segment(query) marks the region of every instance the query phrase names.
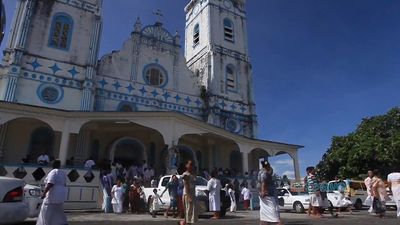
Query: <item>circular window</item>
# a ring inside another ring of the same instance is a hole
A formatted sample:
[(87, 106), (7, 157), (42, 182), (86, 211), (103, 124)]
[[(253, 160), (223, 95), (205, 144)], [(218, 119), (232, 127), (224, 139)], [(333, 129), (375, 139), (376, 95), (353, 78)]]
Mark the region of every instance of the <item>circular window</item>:
[(61, 87), (55, 85), (47, 84), (43, 84), (39, 86), (37, 93), (38, 97), (44, 102), (48, 104), (53, 104), (57, 103), (62, 99), (63, 95), (63, 91)]
[(168, 79), (166, 70), (164, 68), (157, 64), (150, 64), (145, 67), (143, 73), (144, 79), (146, 83), (147, 84), (153, 86), (164, 87), (167, 83), (167, 79)]
[(229, 119), (226, 124), (227, 129), (232, 132), (236, 133), (240, 131), (240, 126), (238, 122), (232, 119)]

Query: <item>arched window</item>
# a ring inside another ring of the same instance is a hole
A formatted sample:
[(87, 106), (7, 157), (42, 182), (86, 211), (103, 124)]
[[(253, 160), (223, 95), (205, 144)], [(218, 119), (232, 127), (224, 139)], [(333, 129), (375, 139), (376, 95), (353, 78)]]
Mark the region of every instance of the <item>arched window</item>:
[(132, 112), (137, 111), (136, 105), (132, 103), (128, 102), (121, 102), (118, 106), (117, 110), (120, 112)]
[(64, 50), (69, 50), (71, 39), (72, 38), (73, 22), (72, 18), (67, 14), (63, 13), (57, 13), (53, 18), (50, 33), (49, 41), (48, 45), (51, 47)]
[(200, 40), (200, 35), (199, 37), (200, 31), (199, 24), (197, 24), (194, 26), (193, 35), (193, 45), (195, 46), (199, 44)]
[(234, 42), (234, 28), (233, 24), (231, 20), (227, 18), (225, 18), (223, 22), (224, 24), (224, 36), (225, 40), (232, 42)]
[(149, 64), (144, 68), (143, 73), (144, 80), (146, 83), (146, 84), (154, 86), (163, 87), (167, 84), (168, 79), (167, 72), (163, 67), (157, 64)]
[(231, 91), (236, 92), (237, 90), (237, 78), (235, 69), (233, 65), (228, 65), (226, 68), (226, 87), (227, 91)]

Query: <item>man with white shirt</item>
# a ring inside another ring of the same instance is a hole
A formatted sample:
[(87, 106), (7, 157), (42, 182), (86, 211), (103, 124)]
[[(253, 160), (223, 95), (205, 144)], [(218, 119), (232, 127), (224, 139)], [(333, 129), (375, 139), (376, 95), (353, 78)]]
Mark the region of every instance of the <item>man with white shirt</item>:
[(85, 166), (84, 164), (85, 169), (92, 169), (95, 165), (96, 164), (91, 156), (87, 161), (86, 159)]
[(48, 155), (43, 152), (37, 159), (37, 162), (39, 165), (46, 166), (49, 164), (50, 160)]
[(389, 182), (390, 186), (389, 186), (392, 192), (393, 196), (393, 200), (395, 201), (397, 208), (397, 218), (400, 218), (400, 172), (393, 172), (388, 175), (387, 181)]
[(368, 176), (364, 181), (364, 182), (366, 186), (367, 191), (367, 195), (368, 195), (366, 200), (365, 205), (369, 205), (370, 207), (368, 211), (369, 213), (373, 213), (373, 203), (372, 205), (373, 200), (372, 187), (373, 178), (374, 176), (372, 171), (368, 171)]

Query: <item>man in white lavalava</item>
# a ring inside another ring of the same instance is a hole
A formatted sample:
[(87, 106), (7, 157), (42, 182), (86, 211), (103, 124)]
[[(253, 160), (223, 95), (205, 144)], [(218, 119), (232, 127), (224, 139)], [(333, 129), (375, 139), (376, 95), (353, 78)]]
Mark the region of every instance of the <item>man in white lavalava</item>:
[(389, 173), (387, 180), (390, 184), (390, 186), (389, 186), (391, 190), (393, 195), (393, 199), (396, 203), (397, 211), (397, 218), (400, 218), (400, 172)]

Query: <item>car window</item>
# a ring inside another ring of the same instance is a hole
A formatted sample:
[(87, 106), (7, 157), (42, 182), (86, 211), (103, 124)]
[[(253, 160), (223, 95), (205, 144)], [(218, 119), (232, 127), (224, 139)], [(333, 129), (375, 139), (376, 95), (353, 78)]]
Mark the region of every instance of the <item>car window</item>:
[(302, 195), (308, 195), (308, 192), (300, 191), (291, 191), (291, 193), (293, 196)]
[(198, 186), (207, 186), (207, 182), (208, 183), (206, 179), (202, 177), (198, 176), (197, 177), (195, 185)]
[(161, 185), (163, 187), (165, 187), (168, 183), (170, 179), (170, 177), (167, 177), (163, 178)]
[(277, 189), (277, 195), (280, 196), (284, 196), (287, 192), (288, 194), (288, 191), (284, 189)]

